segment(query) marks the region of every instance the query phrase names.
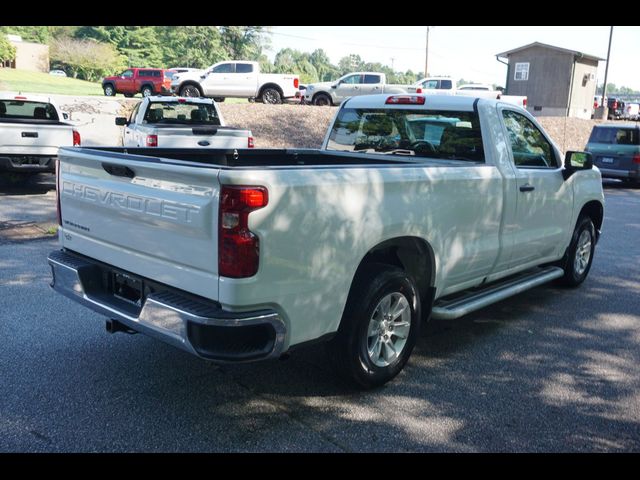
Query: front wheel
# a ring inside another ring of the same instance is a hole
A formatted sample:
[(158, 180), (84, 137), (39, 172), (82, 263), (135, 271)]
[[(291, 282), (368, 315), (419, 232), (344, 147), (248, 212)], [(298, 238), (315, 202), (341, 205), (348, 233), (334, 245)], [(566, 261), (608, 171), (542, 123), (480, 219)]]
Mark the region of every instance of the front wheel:
[(317, 94), (313, 99), (313, 104), (317, 106), (332, 106), (332, 101), (330, 96), (326, 94)]
[(420, 302), (418, 292), (412, 279), (401, 268), (379, 264), (373, 264), (365, 267), (360, 273), (349, 296), (338, 333), (328, 344), (329, 354), (335, 363), (338, 373), (361, 388), (368, 389), (382, 385), (395, 377), (405, 365), (415, 345), (420, 325)]
[(103, 89), (105, 96), (115, 96), (116, 93), (114, 88), (112, 85), (108, 84), (104, 86)]
[(559, 281), (564, 285), (570, 287), (577, 287), (585, 280), (590, 270), (592, 264), (596, 240), (595, 227), (590, 217), (582, 216), (578, 221), (572, 237), (572, 239), (563, 262), (564, 275)]
[(185, 97), (200, 97), (201, 95), (200, 90), (194, 85), (186, 85), (181, 88), (179, 92), (180, 96)]

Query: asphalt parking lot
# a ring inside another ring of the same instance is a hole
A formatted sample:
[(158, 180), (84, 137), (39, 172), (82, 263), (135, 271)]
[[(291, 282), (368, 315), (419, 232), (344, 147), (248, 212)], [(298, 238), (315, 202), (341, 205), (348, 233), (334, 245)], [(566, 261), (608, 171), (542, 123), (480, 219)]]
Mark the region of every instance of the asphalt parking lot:
[[(0, 452), (227, 452), (232, 451), (411, 452), (636, 452), (640, 450), (640, 234), (640, 189), (628, 189), (613, 181), (605, 186), (606, 206), (604, 230), (588, 280), (577, 291), (542, 286), (453, 322), (433, 321), (424, 330), (408, 366), (395, 381), (378, 390), (362, 394), (337, 381), (326, 361), (322, 345), (295, 352), (288, 360), (239, 365), (215, 366), (143, 335), (106, 334), (104, 319), (49, 289), (50, 272), (45, 256), (56, 247), (56, 240), (0, 241), (0, 332), (4, 340), (0, 355)], [(6, 189), (0, 195), (0, 222), (50, 220), (56, 214), (52, 178), (44, 176), (26, 190)]]

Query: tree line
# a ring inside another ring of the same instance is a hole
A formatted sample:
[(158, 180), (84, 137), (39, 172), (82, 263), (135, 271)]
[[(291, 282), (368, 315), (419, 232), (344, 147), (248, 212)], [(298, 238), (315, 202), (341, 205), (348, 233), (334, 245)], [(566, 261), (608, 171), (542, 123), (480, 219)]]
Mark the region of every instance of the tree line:
[(388, 66), (380, 63), (365, 62), (359, 55), (351, 54), (340, 59), (337, 65), (332, 63), (323, 48), (310, 53), (288, 48), (279, 51), (271, 63), (265, 52), (269, 46), (269, 27), (255, 26), (5, 26), (0, 28), (0, 60), (13, 60), (16, 51), (6, 39), (6, 33), (21, 35), (23, 40), (49, 44), (51, 67), (64, 69), (70, 76), (94, 82), (104, 76), (118, 73), (129, 67), (180, 67), (205, 68), (219, 61), (236, 59), (259, 61), (262, 71), (269, 73), (293, 73), (299, 75), (302, 83), (333, 80), (346, 73), (361, 70), (385, 72), (389, 83), (412, 83), (423, 76), (421, 72), (396, 72)]

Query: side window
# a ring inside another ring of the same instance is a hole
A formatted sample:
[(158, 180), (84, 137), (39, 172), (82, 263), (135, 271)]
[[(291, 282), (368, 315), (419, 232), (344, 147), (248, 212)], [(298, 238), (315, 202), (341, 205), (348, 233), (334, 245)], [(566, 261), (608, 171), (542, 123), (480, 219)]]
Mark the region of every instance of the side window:
[(450, 80), (442, 80), (440, 81), (441, 83), (440, 88), (449, 90), (452, 89), (452, 81)]
[(521, 168), (531, 167), (554, 168), (558, 167), (553, 148), (537, 127), (526, 117), (516, 112), (509, 110), (503, 110), (502, 113), (516, 167)]
[(367, 84), (377, 84), (381, 83), (381, 80), (380, 75), (375, 75), (367, 74), (365, 75), (364, 76), (364, 83)]
[(426, 89), (437, 89), (438, 87), (438, 81), (436, 80), (430, 80), (423, 82), (423, 88)]
[(139, 77), (147, 77), (151, 76), (151, 72), (147, 70), (140, 70), (139, 73)]
[(133, 71), (131, 70), (127, 70), (123, 72), (121, 76), (128, 78), (134, 77), (133, 76)]
[(226, 63), (217, 66), (212, 69), (212, 73), (234, 73), (235, 71), (235, 64), (233, 63)]
[(343, 79), (342, 83), (349, 84), (358, 84), (362, 83), (361, 80), (361, 75), (355, 74), (357, 75), (352, 75), (347, 77)]
[(236, 64), (236, 73), (252, 73), (253, 71), (253, 65), (251, 64), (243, 63), (240, 63)]

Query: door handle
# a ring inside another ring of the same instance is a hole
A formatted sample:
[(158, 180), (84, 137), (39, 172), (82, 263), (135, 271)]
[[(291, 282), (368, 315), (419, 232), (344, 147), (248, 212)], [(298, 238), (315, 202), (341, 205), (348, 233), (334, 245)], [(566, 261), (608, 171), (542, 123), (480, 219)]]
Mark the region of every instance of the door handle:
[(527, 184), (520, 186), (519, 189), (522, 192), (528, 192), (536, 190), (534, 186), (527, 183)]

